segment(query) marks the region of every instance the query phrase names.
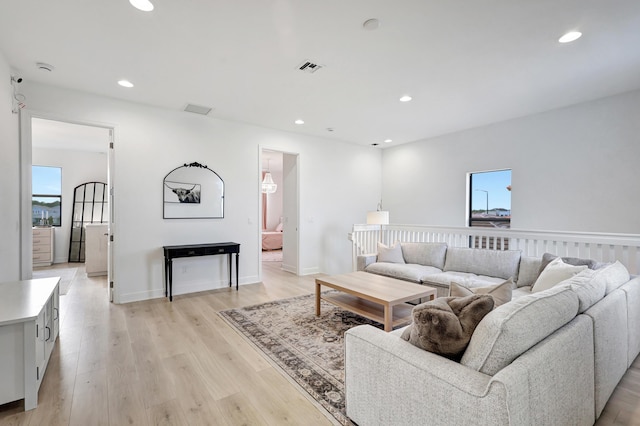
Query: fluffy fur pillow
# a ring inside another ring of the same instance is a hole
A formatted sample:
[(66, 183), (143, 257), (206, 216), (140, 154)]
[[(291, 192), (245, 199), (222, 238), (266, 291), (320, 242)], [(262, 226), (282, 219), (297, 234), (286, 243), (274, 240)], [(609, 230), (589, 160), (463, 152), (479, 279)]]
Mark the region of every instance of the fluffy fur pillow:
[(513, 280), (510, 277), (510, 279), (500, 284), (490, 286), (482, 287), (469, 288), (461, 284), (454, 282), (451, 283), (449, 296), (454, 297), (463, 297), (475, 294), (487, 294), (493, 297), (496, 307), (511, 301), (512, 297)]
[(477, 325), (487, 313), (494, 308), (494, 300), (490, 295), (473, 295), (459, 298), (453, 297), (443, 297), (418, 305), (413, 308), (412, 314), (413, 320), (412, 324), (405, 329), (401, 337), (417, 347), (446, 357), (458, 361), (464, 352)]

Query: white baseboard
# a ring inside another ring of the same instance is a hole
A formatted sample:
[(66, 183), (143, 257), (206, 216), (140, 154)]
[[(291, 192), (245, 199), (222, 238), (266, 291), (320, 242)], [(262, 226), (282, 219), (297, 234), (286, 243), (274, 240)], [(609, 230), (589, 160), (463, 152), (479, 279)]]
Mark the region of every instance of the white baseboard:
[[(177, 286), (174, 283), (173, 290), (173, 296), (181, 295), (224, 288), (229, 288), (228, 280), (220, 280), (217, 282), (206, 281), (202, 280), (188, 283), (184, 283)], [(163, 287), (159, 289), (155, 289), (142, 292), (124, 293), (118, 287), (116, 291), (117, 297), (116, 303), (120, 304), (148, 300), (165, 297), (164, 282)], [(259, 283), (258, 276), (249, 276), (240, 278), (239, 286), (250, 284)], [(231, 287), (235, 289), (235, 277)]]

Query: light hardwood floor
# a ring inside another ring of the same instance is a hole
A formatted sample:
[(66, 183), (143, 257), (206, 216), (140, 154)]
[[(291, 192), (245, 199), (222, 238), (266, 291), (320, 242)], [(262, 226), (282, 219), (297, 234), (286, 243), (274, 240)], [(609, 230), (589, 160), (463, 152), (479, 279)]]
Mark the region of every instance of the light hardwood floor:
[[(278, 262), (264, 262), (263, 267), (264, 283), (241, 286), (240, 291), (226, 289), (174, 297), (173, 304), (163, 299), (120, 305), (106, 302), (106, 278), (87, 278), (81, 268), (68, 294), (61, 297), (61, 324), (60, 335), (39, 392), (39, 406), (35, 409), (24, 413), (22, 402), (0, 405), (0, 425), (270, 425), (330, 425), (329, 421), (292, 385), (240, 336), (218, 317), (217, 311), (314, 292), (314, 276), (298, 277), (280, 270)], [(599, 425), (621, 424), (640, 425), (640, 360), (636, 361), (620, 383), (599, 421)]]

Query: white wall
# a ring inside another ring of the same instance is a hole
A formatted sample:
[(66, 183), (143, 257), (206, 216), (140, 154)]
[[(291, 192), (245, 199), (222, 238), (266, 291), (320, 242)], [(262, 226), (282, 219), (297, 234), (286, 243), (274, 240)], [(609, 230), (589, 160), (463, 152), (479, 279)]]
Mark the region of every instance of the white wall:
[(0, 150), (2, 154), (0, 158), (0, 282), (20, 279), (20, 267), (19, 250), (20, 244), (19, 221), (19, 171), (18, 114), (12, 114), (12, 107), (13, 89), (10, 83), (11, 72), (8, 63), (0, 51)]
[(640, 233), (639, 197), (640, 165), (640, 90), (628, 93), (570, 107), (387, 149), (383, 152), (383, 197), (385, 209), (389, 209), (392, 223), (465, 226), (467, 193), (466, 182), (467, 172), (512, 168), (512, 228), (542, 230), (626, 233)]
[(68, 261), (69, 241), (73, 205), (74, 187), (86, 182), (107, 182), (107, 157), (105, 153), (51, 149), (40, 148), (34, 147), (32, 153), (32, 165), (62, 167), (62, 226), (54, 228), (55, 236), (54, 263), (63, 263)]
[[(115, 256), (115, 301), (123, 302), (164, 296), (162, 245), (224, 241), (234, 241), (241, 244), (240, 283), (257, 282), (260, 258), (259, 153), (262, 148), (300, 154), (300, 270), (339, 273), (351, 270), (351, 246), (346, 237), (353, 223), (362, 222), (367, 210), (374, 207), (380, 195), (380, 150), (221, 120), (178, 111), (157, 108), (31, 83), (26, 90), (29, 107), (35, 111), (54, 114), (62, 119), (110, 124), (115, 127)], [(167, 172), (184, 163), (195, 161), (207, 165), (225, 180), (225, 219), (162, 220), (162, 181)], [(222, 256), (177, 261), (174, 267), (174, 295), (186, 290), (199, 290), (226, 286), (226, 262)], [(331, 164), (333, 173), (325, 173), (327, 164)]]

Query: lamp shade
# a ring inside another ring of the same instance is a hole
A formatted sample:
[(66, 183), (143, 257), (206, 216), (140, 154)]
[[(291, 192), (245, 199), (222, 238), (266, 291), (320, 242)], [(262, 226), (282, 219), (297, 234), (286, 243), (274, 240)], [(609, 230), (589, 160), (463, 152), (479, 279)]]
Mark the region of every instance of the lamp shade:
[(389, 224), (389, 212), (387, 211), (372, 211), (367, 213), (367, 224), (376, 224), (385, 225)]
[(273, 180), (270, 172), (266, 172), (262, 183), (262, 192), (268, 194), (275, 193), (277, 189), (277, 184), (275, 184)]

